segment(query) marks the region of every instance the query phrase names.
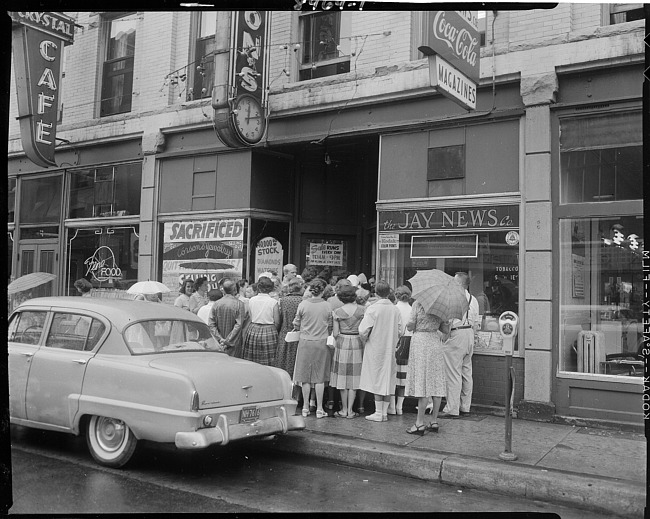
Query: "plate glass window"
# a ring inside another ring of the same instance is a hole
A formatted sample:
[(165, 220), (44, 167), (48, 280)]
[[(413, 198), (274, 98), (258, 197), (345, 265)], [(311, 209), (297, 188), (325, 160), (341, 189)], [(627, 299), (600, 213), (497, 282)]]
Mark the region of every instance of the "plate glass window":
[(70, 197), (69, 218), (83, 218), (136, 215), (140, 213), (141, 183), (142, 163), (131, 163), (104, 167), (83, 169), (70, 172)]
[(644, 296), (642, 259), (643, 241), (643, 218), (639, 216), (609, 218), (574, 218), (560, 220), (561, 273), (560, 280), (560, 371), (641, 377), (643, 373), (643, 360), (641, 353), (643, 342), (643, 302)]
[(130, 112), (132, 107), (133, 76), (137, 17), (134, 12), (122, 17), (106, 20), (106, 54), (103, 69), (100, 112), (101, 116)]

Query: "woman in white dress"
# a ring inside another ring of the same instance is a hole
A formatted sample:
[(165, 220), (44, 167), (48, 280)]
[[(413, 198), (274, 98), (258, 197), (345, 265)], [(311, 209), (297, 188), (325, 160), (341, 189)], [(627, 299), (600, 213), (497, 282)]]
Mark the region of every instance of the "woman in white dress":
[(361, 339), (365, 341), (359, 389), (373, 393), (375, 400), (375, 413), (364, 417), (368, 420), (378, 422), (386, 421), (390, 395), (394, 395), (396, 370), (395, 349), (399, 338), (402, 334), (404, 329), (400, 312), (388, 298), (391, 289), (387, 282), (379, 281), (376, 286), (376, 293), (379, 299), (367, 308), (359, 328)]

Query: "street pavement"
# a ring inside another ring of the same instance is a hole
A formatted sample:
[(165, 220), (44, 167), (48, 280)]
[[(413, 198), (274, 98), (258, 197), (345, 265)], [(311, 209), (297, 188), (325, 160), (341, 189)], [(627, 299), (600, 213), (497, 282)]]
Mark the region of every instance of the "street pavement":
[(387, 422), (370, 422), (362, 416), (352, 419), (328, 417), (317, 419), (313, 412), (306, 419), (306, 429), (278, 436), (272, 441), (263, 442), (264, 447), (288, 453), (322, 458), (332, 462), (452, 485), (555, 503), (624, 518), (642, 518), (646, 504), (646, 467), (647, 445), (644, 433), (513, 419), (511, 452), (518, 457), (515, 461), (503, 461), (499, 456), (505, 449), (505, 418), (488, 414), (473, 413), (458, 419), (439, 419), (440, 433), (427, 432), (424, 436), (410, 435), (405, 432), (415, 421), (415, 413), (405, 411), (403, 415), (390, 415)]

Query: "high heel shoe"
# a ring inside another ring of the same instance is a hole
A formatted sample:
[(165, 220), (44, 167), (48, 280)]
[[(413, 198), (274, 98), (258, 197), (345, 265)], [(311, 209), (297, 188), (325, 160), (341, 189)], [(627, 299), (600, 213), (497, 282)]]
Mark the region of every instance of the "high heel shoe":
[(432, 432), (437, 433), (439, 432), (439, 424), (436, 422), (432, 422), (428, 424), (427, 429), (427, 430)]
[(407, 434), (411, 434), (423, 436), (427, 427), (423, 424), (419, 426), (417, 425), (412, 426), (411, 428), (406, 430)]

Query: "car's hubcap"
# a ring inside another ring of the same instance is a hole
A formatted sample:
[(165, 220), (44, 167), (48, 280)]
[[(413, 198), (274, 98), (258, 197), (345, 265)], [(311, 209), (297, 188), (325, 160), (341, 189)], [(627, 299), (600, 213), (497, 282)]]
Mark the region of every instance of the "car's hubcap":
[(109, 418), (102, 417), (98, 419), (97, 428), (97, 440), (101, 447), (106, 451), (114, 451), (120, 448), (124, 441), (126, 433), (124, 425), (122, 421)]

